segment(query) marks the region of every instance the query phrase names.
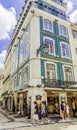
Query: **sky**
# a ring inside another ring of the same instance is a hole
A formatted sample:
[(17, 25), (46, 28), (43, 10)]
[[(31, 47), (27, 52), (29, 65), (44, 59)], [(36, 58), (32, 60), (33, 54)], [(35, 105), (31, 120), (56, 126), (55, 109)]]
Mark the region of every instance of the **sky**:
[[(13, 32), (14, 29), (17, 22), (17, 20), (21, 11), (22, 8), (24, 4), (25, 0), (0, 0), (0, 70), (4, 68), (4, 62), (8, 46), (10, 43)], [(67, 4), (68, 6), (67, 15), (71, 16), (70, 17), (71, 22), (77, 22), (77, 0), (64, 0)]]

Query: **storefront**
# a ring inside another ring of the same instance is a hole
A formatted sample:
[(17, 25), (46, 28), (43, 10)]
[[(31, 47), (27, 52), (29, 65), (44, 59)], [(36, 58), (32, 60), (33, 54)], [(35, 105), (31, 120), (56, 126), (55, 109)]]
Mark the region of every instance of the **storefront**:
[(47, 102), (48, 116), (51, 116), (56, 114), (60, 115), (60, 105), (62, 101), (66, 103), (68, 103), (70, 110), (70, 116), (74, 115), (73, 114), (72, 109), (73, 109), (73, 105), (75, 102), (76, 111), (77, 109), (77, 92), (73, 92), (75, 91), (70, 89), (70, 91), (68, 90), (63, 91), (65, 90), (60, 90), (54, 91), (56, 90), (52, 90), (48, 89), (50, 90), (45, 90), (47, 93)]

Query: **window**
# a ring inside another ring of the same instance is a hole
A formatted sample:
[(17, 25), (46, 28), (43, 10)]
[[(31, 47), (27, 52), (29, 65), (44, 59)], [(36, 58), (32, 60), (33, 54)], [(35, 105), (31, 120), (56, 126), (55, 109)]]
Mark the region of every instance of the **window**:
[(18, 77), (19, 81), (18, 79), (19, 83), (18, 81), (20, 87), (21, 83), (21, 72), (19, 72)]
[(69, 45), (65, 43), (62, 43), (61, 47), (62, 45), (62, 56), (65, 57), (70, 57)]
[(66, 18), (65, 12), (59, 9), (57, 9), (57, 15), (60, 19), (61, 18), (65, 20)]
[(48, 3), (43, 2), (43, 10), (46, 12), (51, 13), (51, 5), (47, 4)]
[(66, 27), (65, 27), (61, 25), (60, 24), (59, 30), (59, 34), (63, 36), (67, 36), (68, 35)]
[(20, 42), (20, 46), (19, 59), (19, 64), (23, 63), (23, 62), (29, 58), (29, 54), (30, 50), (29, 52), (30, 48), (29, 49), (30, 41), (30, 24), (29, 24), (24, 31), (24, 33), (22, 37), (22, 40)]
[(55, 54), (55, 49), (54, 40), (45, 38), (45, 45), (46, 43), (49, 47), (48, 53), (53, 54)]
[(47, 19), (44, 19), (44, 29), (50, 31), (54, 30), (53, 29), (53, 25), (52, 22)]
[(16, 86), (16, 75), (14, 78), (14, 89)]
[(77, 47), (76, 49), (76, 56), (77, 54)]
[(64, 67), (65, 80), (66, 81), (72, 81), (72, 71), (71, 67)]
[(25, 69), (25, 73), (24, 78), (25, 76), (25, 82), (28, 82), (28, 76), (29, 78), (28, 71), (28, 66), (26, 66)]
[(19, 59), (19, 63), (20, 65), (23, 61), (23, 41), (21, 39), (20, 46), (20, 50)]
[(77, 31), (73, 31), (73, 35), (76, 40), (77, 38)]
[(56, 79), (56, 76), (55, 65), (50, 63), (46, 63), (47, 76), (47, 79)]

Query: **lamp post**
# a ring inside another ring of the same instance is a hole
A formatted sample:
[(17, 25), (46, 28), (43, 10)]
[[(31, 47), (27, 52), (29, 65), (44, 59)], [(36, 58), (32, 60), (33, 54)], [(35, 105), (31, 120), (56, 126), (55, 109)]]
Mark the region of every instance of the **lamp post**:
[(45, 54), (48, 53), (49, 47), (49, 45), (45, 43), (44, 44), (40, 44), (42, 45), (37, 49), (37, 57), (38, 55), (42, 48)]

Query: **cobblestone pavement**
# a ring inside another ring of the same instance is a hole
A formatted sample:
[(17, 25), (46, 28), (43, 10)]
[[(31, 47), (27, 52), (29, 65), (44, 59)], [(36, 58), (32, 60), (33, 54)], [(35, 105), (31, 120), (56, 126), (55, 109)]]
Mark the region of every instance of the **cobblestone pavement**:
[(44, 130), (73, 130), (71, 129), (77, 130), (77, 124), (76, 126), (77, 122), (77, 118), (71, 118), (67, 120), (63, 120), (59, 118), (50, 118), (50, 121), (49, 122), (45, 121), (47, 122), (41, 122), (39, 126), (36, 125), (38, 124), (34, 124), (34, 126), (32, 126), (31, 121), (31, 120), (24, 118), (14, 118), (13, 115), (7, 115), (9, 114), (2, 111), (0, 113), (0, 130), (41, 130), (39, 129)]

